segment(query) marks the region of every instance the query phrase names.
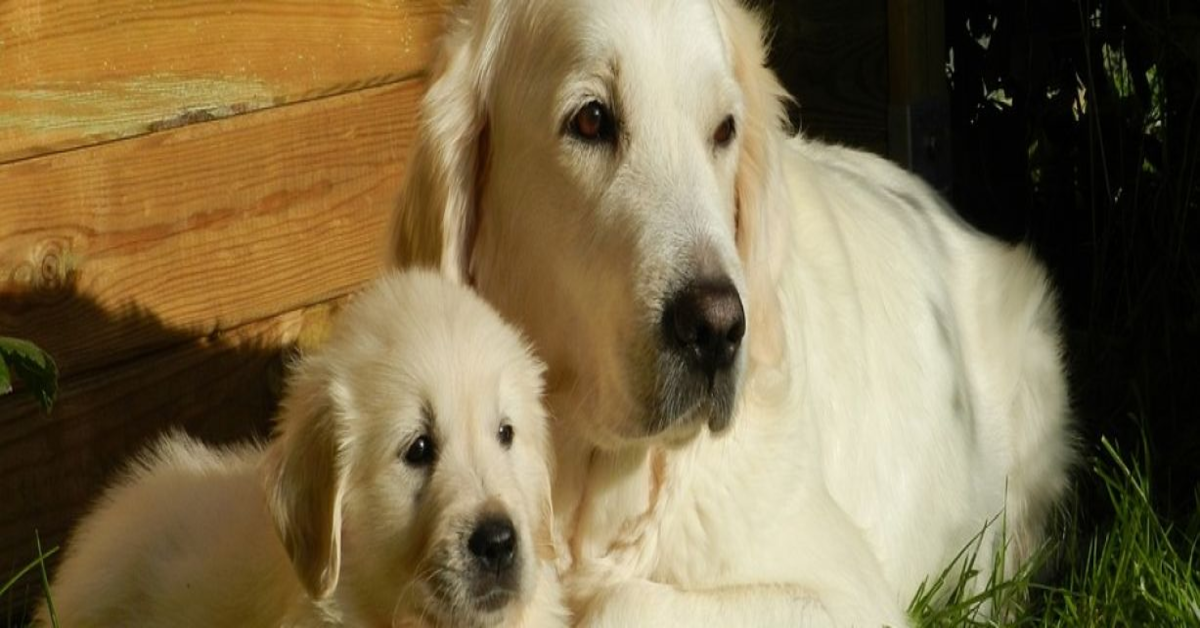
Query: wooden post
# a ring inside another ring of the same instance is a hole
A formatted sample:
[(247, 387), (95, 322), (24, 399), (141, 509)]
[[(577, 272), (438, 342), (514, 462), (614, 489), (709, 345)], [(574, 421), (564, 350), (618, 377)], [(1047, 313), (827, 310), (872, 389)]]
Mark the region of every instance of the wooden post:
[(893, 160), (923, 177), (931, 184), (944, 192), (948, 191), (952, 180), (949, 106), (945, 67), (946, 61), (944, 0), (888, 0), (889, 130), (889, 153)]

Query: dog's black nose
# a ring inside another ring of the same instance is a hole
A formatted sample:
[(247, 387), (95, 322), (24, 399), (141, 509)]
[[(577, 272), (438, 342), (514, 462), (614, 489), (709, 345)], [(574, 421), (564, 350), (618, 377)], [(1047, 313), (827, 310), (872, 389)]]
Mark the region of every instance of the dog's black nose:
[(488, 572), (499, 574), (511, 568), (514, 562), (517, 539), (511, 519), (506, 516), (500, 515), (486, 518), (479, 522), (469, 538), (467, 545), (470, 552), (481, 567)]
[(727, 278), (708, 282), (694, 282), (679, 292), (668, 302), (663, 314), (663, 326), (667, 342), (672, 344), (710, 377), (732, 365), (746, 329), (743, 305), (736, 289)]

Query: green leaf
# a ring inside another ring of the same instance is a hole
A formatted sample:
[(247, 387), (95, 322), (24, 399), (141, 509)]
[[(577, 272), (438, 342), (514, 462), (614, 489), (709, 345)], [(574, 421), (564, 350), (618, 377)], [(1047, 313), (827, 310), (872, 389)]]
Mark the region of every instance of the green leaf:
[(0, 396), (10, 393), (12, 390), (11, 378), (8, 367), (3, 360), (0, 360)]
[(12, 376), (14, 375), (23, 382), (47, 415), (51, 410), (56, 399), (58, 373), (57, 368), (51, 357), (31, 342), (14, 338), (0, 337), (0, 394), (6, 394), (12, 390)]

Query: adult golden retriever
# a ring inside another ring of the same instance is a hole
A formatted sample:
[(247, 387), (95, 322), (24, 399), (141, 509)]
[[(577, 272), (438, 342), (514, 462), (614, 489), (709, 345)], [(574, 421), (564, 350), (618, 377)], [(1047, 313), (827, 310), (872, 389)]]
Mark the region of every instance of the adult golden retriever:
[(397, 265), (433, 265), (474, 288), (528, 334), (549, 366), (548, 393), (559, 470), (553, 487), (556, 525), (569, 558), (564, 564), (582, 623), (594, 625), (903, 625), (903, 609), (922, 580), (938, 571), (990, 521), (979, 566), (987, 572), (992, 548), (1005, 548), (1010, 571), (1037, 545), (1048, 513), (1065, 490), (1072, 452), (1055, 301), (1043, 268), (1024, 247), (1007, 246), (969, 228), (922, 182), (879, 157), (790, 135), (784, 124), (784, 91), (765, 63), (762, 23), (734, 0), (473, 0), (458, 9), (449, 25), (423, 106), (418, 140), (394, 226)]

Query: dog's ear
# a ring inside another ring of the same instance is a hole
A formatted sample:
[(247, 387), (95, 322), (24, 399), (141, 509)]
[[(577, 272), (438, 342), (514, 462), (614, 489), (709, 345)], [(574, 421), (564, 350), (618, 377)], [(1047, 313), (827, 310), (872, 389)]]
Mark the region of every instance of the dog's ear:
[(339, 438), (332, 412), (332, 402), (323, 381), (302, 367), (293, 379), (280, 415), (275, 438), (267, 449), (263, 474), (268, 507), (279, 537), (284, 545), (298, 577), (310, 596), (318, 600), (327, 597), (336, 587), (340, 569), (341, 507), (347, 473), (339, 451)]
[(740, 151), (735, 183), (737, 210), (737, 246), (746, 270), (749, 294), (750, 328), (754, 329), (749, 346), (751, 360), (761, 365), (778, 365), (782, 362), (784, 341), (778, 301), (775, 291), (784, 259), (786, 237), (790, 230), (786, 190), (780, 163), (782, 143), (786, 141), (788, 121), (785, 106), (790, 97), (775, 75), (767, 66), (767, 47), (762, 19), (735, 0), (714, 0), (724, 36), (731, 51), (735, 77), (741, 88), (744, 100), (744, 119), (739, 129)]
[(421, 106), (417, 142), (407, 167), (406, 179), (392, 224), (392, 253), (394, 262), (401, 267), (424, 266), (438, 268), (447, 276), (467, 284), (471, 282), (470, 260), (476, 228), (478, 198), (487, 169), (488, 138), (485, 96), (491, 65), (486, 58), (496, 47), (481, 44), (489, 29), (489, 2), (475, 2), (458, 10), (474, 13), (452, 21), (431, 72), (431, 83)]

